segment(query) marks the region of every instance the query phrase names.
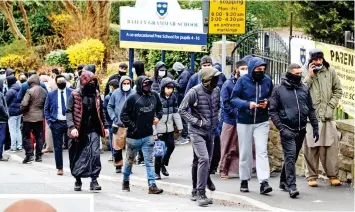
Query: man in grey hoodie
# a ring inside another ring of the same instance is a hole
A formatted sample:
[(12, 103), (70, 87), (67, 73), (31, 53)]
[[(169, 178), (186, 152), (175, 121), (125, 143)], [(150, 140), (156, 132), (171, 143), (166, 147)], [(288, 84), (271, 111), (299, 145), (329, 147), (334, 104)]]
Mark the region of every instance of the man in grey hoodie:
[(120, 118), (120, 115), (123, 108), (125, 102), (127, 98), (135, 92), (132, 88), (132, 79), (127, 76), (122, 76), (119, 84), (119, 88), (113, 92), (110, 98), (107, 108), (108, 113), (110, 117), (113, 122), (112, 127), (113, 137), (112, 146), (114, 150), (113, 157), (114, 155), (114, 165), (116, 169), (116, 173), (121, 173), (123, 164), (122, 151), (125, 145), (125, 141), (127, 128), (123, 124)]

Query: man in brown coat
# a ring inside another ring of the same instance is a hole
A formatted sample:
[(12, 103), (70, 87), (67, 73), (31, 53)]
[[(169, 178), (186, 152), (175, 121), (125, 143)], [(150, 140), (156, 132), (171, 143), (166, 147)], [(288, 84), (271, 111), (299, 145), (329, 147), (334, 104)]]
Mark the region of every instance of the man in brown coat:
[(306, 141), (304, 147), (304, 156), (308, 171), (307, 177), (309, 186), (316, 187), (317, 183), (319, 164), (319, 159), (321, 160), (323, 168), (329, 179), (331, 185), (336, 186), (340, 185), (340, 182), (337, 178), (339, 169), (338, 150), (339, 152), (338, 146), (339, 138), (336, 127), (336, 124), (333, 118), (334, 111), (338, 105), (339, 100), (342, 96), (341, 82), (335, 71), (324, 58), (323, 50), (317, 49), (312, 49), (310, 52), (310, 59), (306, 76), (304, 82), (309, 88), (312, 99), (313, 105), (316, 110), (317, 118), (319, 122), (319, 141), (315, 143), (310, 125), (308, 123), (307, 130)]
[(30, 87), (30, 89), (26, 91), (26, 93), (21, 103), (21, 111), (23, 114), (23, 127), (22, 131), (24, 148), (26, 152), (26, 156), (22, 163), (26, 164), (34, 160), (33, 158), (34, 154), (33, 147), (30, 140), (30, 132), (32, 131), (35, 137), (36, 143), (36, 162), (41, 162), (42, 160), (43, 136), (42, 138), (43, 130), (44, 106), (47, 94), (46, 90), (40, 86), (40, 81), (39, 76), (35, 74), (30, 77), (27, 81)]

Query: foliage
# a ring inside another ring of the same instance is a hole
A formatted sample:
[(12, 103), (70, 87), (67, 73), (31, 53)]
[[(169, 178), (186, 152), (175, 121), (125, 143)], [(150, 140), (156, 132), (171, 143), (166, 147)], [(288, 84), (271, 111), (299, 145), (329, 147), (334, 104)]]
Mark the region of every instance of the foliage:
[(307, 34), (309, 34), (316, 39), (331, 43), (337, 42), (338, 43), (344, 43), (344, 31), (354, 31), (354, 1), (301, 1), (299, 2), (294, 2), (295, 7), (298, 9), (297, 16), (300, 17), (302, 25), (301, 26)]
[(35, 55), (25, 56), (14, 54), (10, 54), (6, 56), (5, 56), (0, 59), (0, 64), (2, 67), (6, 67), (14, 69), (16, 71), (23, 71), (27, 70), (34, 69), (38, 66), (38, 59)]
[(111, 23), (118, 24), (119, 24), (119, 16), (120, 18), (119, 14), (120, 8), (122, 6), (133, 6), (135, 5), (135, 1), (118, 1), (120, 0), (112, 2), (111, 9)]
[(33, 49), (26, 46), (26, 41), (20, 40), (15, 40), (15, 41), (7, 45), (1, 46), (0, 49), (0, 57), (6, 56), (10, 54), (22, 55), (23, 56), (28, 56), (33, 54)]
[(105, 47), (101, 41), (97, 39), (83, 39), (81, 42), (71, 46), (66, 50), (70, 63), (71, 68), (75, 69), (78, 65), (83, 64), (93, 64), (97, 65), (97, 70), (100, 70), (103, 62), (104, 56)]
[(45, 59), (45, 63), (52, 66), (56, 65), (60, 66), (64, 68), (66, 72), (70, 72), (72, 71), (70, 65), (68, 57), (68, 55), (65, 50), (55, 50), (57, 51), (52, 51), (47, 55), (46, 55)]
[(61, 72), (65, 72), (65, 71), (64, 67), (57, 65), (43, 65), (37, 68), (38, 72), (52, 73), (50, 72), (55, 68), (59, 70)]

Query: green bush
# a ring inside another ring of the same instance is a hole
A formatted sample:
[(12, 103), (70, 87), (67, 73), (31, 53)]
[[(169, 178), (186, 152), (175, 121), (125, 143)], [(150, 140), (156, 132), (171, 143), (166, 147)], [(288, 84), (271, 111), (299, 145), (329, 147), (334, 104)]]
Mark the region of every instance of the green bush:
[(15, 40), (15, 41), (11, 43), (0, 47), (0, 57), (3, 57), (12, 54), (25, 56), (29, 56), (33, 54), (34, 52), (32, 48), (28, 48), (26, 44), (26, 41), (19, 40)]
[(65, 50), (55, 50), (57, 51), (52, 51), (48, 54), (45, 57), (45, 63), (48, 65), (54, 66), (57, 65), (62, 67), (66, 69), (64, 70), (67, 72), (72, 72), (72, 70), (70, 66), (70, 61), (69, 63), (68, 55)]

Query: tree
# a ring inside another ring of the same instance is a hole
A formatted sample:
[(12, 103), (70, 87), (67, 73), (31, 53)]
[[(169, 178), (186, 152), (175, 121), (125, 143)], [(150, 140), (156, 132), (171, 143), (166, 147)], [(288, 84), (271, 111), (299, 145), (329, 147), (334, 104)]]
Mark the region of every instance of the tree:
[(294, 2), (294, 4), (297, 9), (296, 14), (300, 19), (300, 26), (304, 29), (306, 33), (310, 35), (314, 38), (320, 40), (331, 43), (344, 43), (344, 35), (345, 31), (354, 31), (354, 1), (301, 1), (299, 2)]
[(7, 21), (9, 27), (12, 33), (16, 39), (21, 40), (25, 40), (26, 42), (26, 37), (23, 35), (19, 29), (14, 17), (13, 12), (13, 2), (9, 1), (0, 1), (0, 11), (5, 17)]

